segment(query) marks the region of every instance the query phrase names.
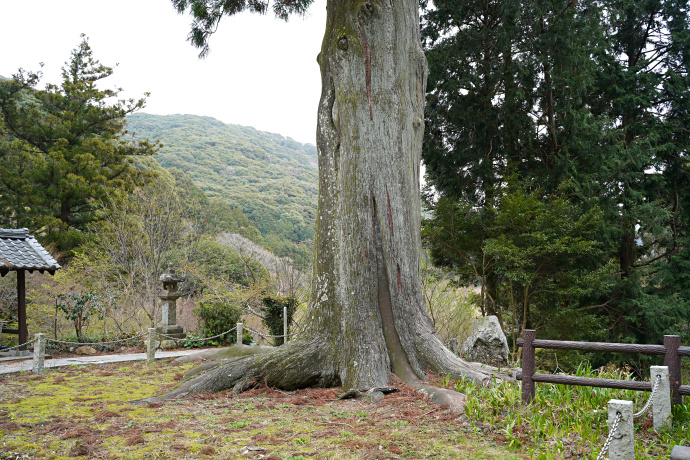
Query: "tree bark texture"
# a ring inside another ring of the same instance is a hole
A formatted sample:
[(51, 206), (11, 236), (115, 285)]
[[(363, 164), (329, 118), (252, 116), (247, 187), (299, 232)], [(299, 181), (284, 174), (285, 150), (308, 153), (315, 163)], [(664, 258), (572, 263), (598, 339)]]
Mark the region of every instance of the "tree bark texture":
[[(423, 303), (419, 278), (420, 232), (419, 169), (423, 131), (423, 110), (426, 82), (426, 61), (420, 46), (418, 28), (418, 4), (415, 0), (373, 1), (331, 0), (328, 4), (327, 28), (319, 59), (322, 77), (322, 96), (319, 108), (317, 135), (320, 166), (320, 193), (311, 306), (314, 316), (327, 320), (318, 327), (335, 340), (331, 345), (337, 371), (345, 389), (384, 386), (391, 370), (405, 380), (420, 378), (424, 373), (414, 342), (432, 331), (430, 322), (419, 308)], [(418, 331), (419, 322), (429, 327)]]
[[(320, 192), (310, 316), (312, 337), (325, 334), (334, 370), (345, 389), (385, 386), (391, 371), (410, 383), (423, 379), (427, 370), (448, 373), (462, 373), (463, 364), (440, 343), (424, 307), (419, 272), (421, 254), (419, 181), (427, 68), (419, 37), (418, 0), (330, 0), (328, 4), (327, 28), (319, 58), (322, 77), (322, 95), (318, 113), (317, 145), (319, 152)], [(487, 376), (470, 373), (470, 377), (482, 379)]]
[(486, 382), (492, 374), (472, 367), (447, 350), (438, 338), (424, 307), (419, 273), (421, 252), (421, 212), (419, 175), (427, 68), (419, 37), (418, 0), (328, 0), (326, 32), (318, 59), (322, 77), (322, 94), (318, 110), (317, 142), (320, 176), (313, 279), (305, 329), (299, 337), (269, 354), (240, 359), (214, 370), (174, 391), (175, 395), (232, 388), (240, 392), (255, 381), (289, 390), (312, 385), (342, 385), (344, 391), (387, 386), (390, 371), (412, 385), (420, 385), (427, 371)]

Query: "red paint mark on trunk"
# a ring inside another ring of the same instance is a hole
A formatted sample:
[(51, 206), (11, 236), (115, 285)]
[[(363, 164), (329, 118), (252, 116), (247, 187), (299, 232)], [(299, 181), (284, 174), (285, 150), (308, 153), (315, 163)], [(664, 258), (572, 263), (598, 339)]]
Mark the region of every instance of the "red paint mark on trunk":
[(389, 224), (389, 232), (392, 238), (394, 235), (394, 230), (393, 223), (392, 212), (389, 193), (388, 191), (387, 184), (385, 187), (386, 191), (387, 203), (387, 212)]
[(369, 47), (364, 29), (361, 19), (362, 18), (358, 18), (363, 49), (364, 49), (365, 63), (365, 77), (367, 96), (370, 112), (370, 119), (373, 120), (373, 111), (371, 101), (371, 52)]
[(377, 218), (377, 214), (376, 201), (373, 195), (370, 192), (371, 206), (372, 227), (372, 231), (375, 238), (376, 236), (376, 226), (375, 219)]

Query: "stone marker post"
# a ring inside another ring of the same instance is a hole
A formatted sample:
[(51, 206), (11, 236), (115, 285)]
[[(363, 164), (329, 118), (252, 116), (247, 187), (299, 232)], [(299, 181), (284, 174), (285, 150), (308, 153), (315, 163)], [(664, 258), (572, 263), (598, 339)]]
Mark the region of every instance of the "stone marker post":
[(284, 339), (284, 343), (285, 345), (288, 341), (288, 308), (284, 306), (283, 311), (283, 321)]
[(614, 433), (609, 448), (609, 460), (630, 460), (635, 458), (634, 449), (633, 412), (633, 405), (632, 401), (616, 400), (611, 399), (608, 403), (608, 426), (610, 431), (612, 429), (618, 413), (622, 416)]
[(42, 373), (44, 369), (45, 352), (46, 342), (46, 335), (43, 333), (36, 333), (35, 336), (34, 352), (33, 356), (32, 371), (34, 373)]
[(236, 325), (236, 332), (237, 336), (236, 345), (242, 345), (243, 341), (243, 323), (239, 322)]
[[(186, 336), (183, 331), (183, 327), (176, 325), (176, 301), (182, 295), (178, 290), (178, 283), (184, 281), (184, 278), (177, 275), (171, 264), (169, 264), (167, 269), (159, 278), (163, 285), (163, 289), (158, 297), (163, 301), (162, 312), (162, 324), (155, 329), (157, 333), (183, 340)], [(160, 347), (164, 349), (176, 348), (178, 341), (162, 338)]]
[(156, 328), (148, 328), (147, 333), (146, 349), (147, 357), (147, 362), (152, 362), (155, 360), (156, 342)]
[(672, 423), (671, 406), (671, 391), (669, 370), (667, 366), (650, 366), (650, 379), (653, 385), (656, 380), (657, 376), (661, 377), (657, 390), (652, 401), (653, 426), (656, 431), (663, 428), (670, 428)]

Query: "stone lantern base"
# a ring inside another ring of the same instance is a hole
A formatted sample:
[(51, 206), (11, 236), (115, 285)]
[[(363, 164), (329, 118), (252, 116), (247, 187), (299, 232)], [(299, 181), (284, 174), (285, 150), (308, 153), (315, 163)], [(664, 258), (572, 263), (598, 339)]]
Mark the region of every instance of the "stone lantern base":
[[(161, 325), (156, 327), (156, 332), (160, 334), (178, 339), (182, 339), (186, 338), (186, 334), (183, 332), (183, 328), (178, 325)], [(165, 349), (171, 349), (178, 348), (182, 345), (179, 341), (163, 338), (160, 343), (160, 348)]]

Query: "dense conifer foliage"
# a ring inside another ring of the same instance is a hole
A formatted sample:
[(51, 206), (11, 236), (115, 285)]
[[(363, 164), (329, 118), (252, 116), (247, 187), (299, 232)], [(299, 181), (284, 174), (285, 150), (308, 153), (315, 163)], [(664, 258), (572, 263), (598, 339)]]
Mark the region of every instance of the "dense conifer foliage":
[(93, 56), (87, 38), (81, 41), (62, 70), (62, 81), (60, 85), (47, 84), (44, 90), (35, 90), (41, 75), (20, 69), (13, 79), (0, 81), (0, 210), (0, 225), (7, 227), (28, 227), (41, 235), (44, 241), (56, 244), (58, 250), (71, 250), (82, 242), (87, 225), (100, 219), (96, 204), (110, 193), (129, 192), (144, 176), (133, 168), (133, 156), (154, 154), (158, 145), (143, 141), (138, 143), (126, 139), (125, 116), (144, 107), (145, 99), (121, 101), (110, 104), (108, 99), (117, 97), (119, 89), (99, 89), (96, 84), (113, 73), (112, 68), (100, 64)]
[(209, 51), (209, 38), (217, 30), (219, 23), (224, 16), (230, 16), (245, 11), (264, 14), (269, 10), (269, 4), (276, 17), (287, 20), (290, 15), (299, 14), (304, 14), (313, 0), (276, 0), (272, 2), (265, 0), (172, 0), (173, 5), (181, 15), (189, 10), (193, 18), (192, 26), (188, 38), (194, 46), (201, 49), (199, 57), (205, 57)]
[[(500, 311), (515, 302), (514, 291), (534, 289), (533, 279), (515, 277), (515, 255), (528, 267), (552, 234), (566, 239), (584, 218), (592, 226), (577, 237), (597, 251), (580, 253), (569, 260), (567, 270), (581, 270), (590, 287), (567, 295), (545, 290), (510, 315), (509, 329), (518, 331), (526, 325), (541, 328), (547, 336), (658, 343), (664, 333), (687, 333), (689, 314), (687, 231), (690, 227), (688, 193), (688, 102), (690, 94), (688, 59), (690, 49), (687, 1), (572, 1), (542, 2), (461, 0), (450, 2), (424, 2), (423, 38), (430, 66), (423, 156), (427, 169), (427, 178), (436, 194), (429, 194), (429, 205), (435, 212), (426, 227), (438, 261), (467, 273), (467, 265), (478, 264), (485, 269), (469, 276), (482, 287), (487, 311)], [(566, 201), (571, 223), (553, 221), (553, 228), (540, 230), (543, 238), (515, 242), (516, 228), (505, 234), (504, 222), (518, 191), (540, 201), (529, 227)], [(467, 247), (463, 257), (449, 255), (434, 235), (440, 227), (458, 234), (453, 244)], [(464, 210), (462, 222), (457, 220), (457, 206)], [(555, 318), (570, 318), (570, 328)]]

